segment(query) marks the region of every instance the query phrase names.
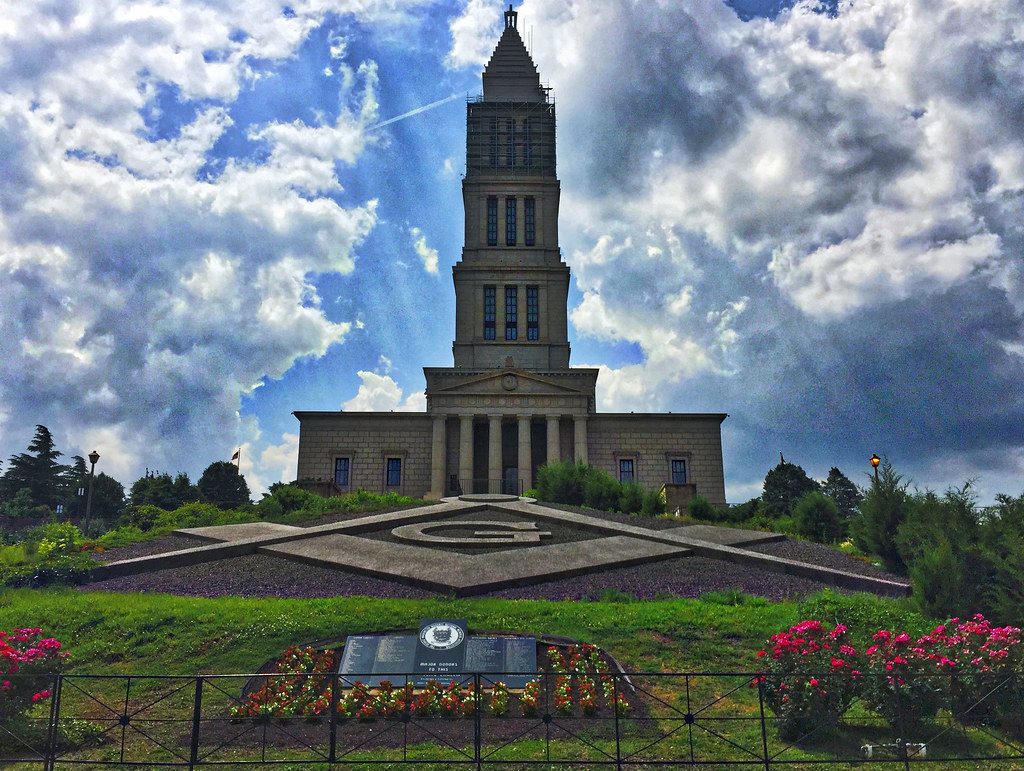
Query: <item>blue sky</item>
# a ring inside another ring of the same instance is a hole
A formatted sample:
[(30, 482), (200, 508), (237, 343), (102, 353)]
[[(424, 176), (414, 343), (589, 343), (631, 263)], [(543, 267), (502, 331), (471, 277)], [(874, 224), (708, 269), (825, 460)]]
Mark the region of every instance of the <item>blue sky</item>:
[[(780, 451), (821, 479), (834, 464), (862, 483), (870, 453), (885, 454), (919, 485), (940, 489), (975, 477), (984, 502), (998, 492), (1020, 494), (1024, 455), (1021, 223), (1024, 219), (1024, 12), (1014, 0), (987, 0), (968, 12), (953, 0), (791, 5), (774, 0), (656, 2), (523, 0), (519, 28), (533, 36), (534, 59), (558, 100), (562, 251), (574, 274), (569, 303), (573, 364), (600, 366), (599, 410), (728, 411), (724, 428), (727, 495), (735, 503), (752, 496)], [(0, 318), (0, 454), (23, 451), (37, 422), (49, 425), (68, 454), (100, 450), (106, 470), (128, 484), (147, 467), (194, 474), (243, 445), (243, 468), (256, 489), (294, 475), (295, 409), (423, 409), (423, 367), (450, 364), (454, 314), (450, 269), (461, 250), (465, 96), (480, 92), (480, 71), (500, 32), (502, 3), (485, 0), (228, 1), (20, 3), (0, 35)], [(379, 129), (378, 123), (454, 94), (456, 99)]]

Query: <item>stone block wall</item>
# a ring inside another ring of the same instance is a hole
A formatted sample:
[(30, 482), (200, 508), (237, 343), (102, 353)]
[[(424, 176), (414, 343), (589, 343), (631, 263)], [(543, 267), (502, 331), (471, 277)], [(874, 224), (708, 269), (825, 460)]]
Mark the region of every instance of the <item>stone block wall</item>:
[(696, 493), (708, 499), (712, 504), (724, 506), (726, 502), (721, 437), (721, 423), (725, 416), (717, 414), (593, 414), (588, 421), (588, 459), (590, 464), (608, 471), (618, 479), (619, 458), (634, 458), (637, 481), (646, 489), (658, 489), (670, 481), (670, 458), (677, 457), (687, 460), (687, 482), (696, 484)]
[[(297, 479), (333, 479), (335, 457), (351, 458), (350, 490), (363, 489), (375, 492), (394, 490), (402, 494), (421, 497), (429, 491), (432, 441), (432, 421), (426, 413), (322, 412), (295, 412), (300, 424), (299, 454)], [(402, 485), (396, 489), (386, 487), (385, 462), (386, 457), (402, 457)]]

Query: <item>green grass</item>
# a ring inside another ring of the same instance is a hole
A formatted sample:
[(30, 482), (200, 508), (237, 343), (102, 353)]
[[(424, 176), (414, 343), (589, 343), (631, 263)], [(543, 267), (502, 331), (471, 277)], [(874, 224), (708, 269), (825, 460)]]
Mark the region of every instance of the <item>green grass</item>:
[[(0, 629), (36, 625), (62, 640), (71, 654), (69, 673), (183, 675), (253, 672), (290, 644), (363, 632), (416, 627), (422, 617), (465, 617), (471, 629), (561, 635), (597, 645), (613, 654), (627, 670), (672, 672), (749, 671), (758, 668), (756, 654), (770, 634), (785, 628), (811, 612), (849, 622), (852, 628), (868, 630), (877, 623), (912, 626), (926, 623), (903, 601), (825, 593), (807, 601), (771, 603), (721, 591), (702, 598), (636, 602), (567, 602), (460, 599), (407, 600), (353, 597), (313, 600), (227, 598), (201, 599), (165, 595), (84, 593), (73, 590), (14, 590), (0, 593)], [(663, 731), (674, 728), (672, 708), (701, 712), (704, 722), (719, 717), (757, 714), (757, 696), (743, 678), (689, 678), (688, 690), (677, 680), (637, 677), (636, 684), (665, 702), (644, 699)], [(191, 684), (175, 694), (173, 684), (132, 680), (130, 702), (138, 709), (166, 696), (153, 709), (178, 716), (191, 714)], [(761, 751), (758, 721), (710, 723), (736, 743)], [(848, 748), (886, 735), (860, 711), (843, 730), (842, 743)], [(110, 722), (110, 716), (89, 697), (74, 693), (65, 716)], [(543, 759), (544, 745), (533, 734), (502, 750), (503, 759)], [(101, 700), (118, 705), (125, 697), (125, 679), (80, 683)], [(242, 679), (219, 682), (225, 693), (207, 692), (203, 704), (221, 715), (242, 684)], [(552, 747), (553, 758), (598, 758), (595, 752), (562, 734)], [(994, 743), (990, 737), (950, 735), (934, 746), (976, 751)], [(698, 753), (709, 759), (731, 757), (734, 751), (708, 734), (699, 734)], [(651, 752), (662, 757), (683, 757), (689, 751), (684, 731)], [(827, 747), (808, 745), (786, 751), (786, 759), (827, 758)], [(155, 760), (162, 751), (129, 733), (129, 749)], [(354, 756), (362, 760), (390, 760), (401, 750), (368, 748)], [(434, 759), (443, 748), (432, 743), (412, 748), (411, 757)], [(115, 758), (119, 742), (83, 751), (90, 757)], [(626, 742), (641, 747), (647, 740), (627, 730)], [(297, 749), (275, 749), (277, 757), (298, 758)], [(981, 768), (979, 763), (937, 764), (943, 768)], [(598, 746), (612, 749), (606, 734), (592, 736)], [(773, 734), (767, 738), (775, 751), (784, 747)], [(650, 722), (635, 729), (642, 734), (655, 730)]]
[(0, 629), (18, 626), (40, 626), (63, 641), (72, 654), (71, 671), (96, 673), (177, 674), (252, 672), (289, 644), (368, 631), (417, 627), (420, 617), (465, 617), (471, 628), (562, 635), (592, 643), (612, 651), (627, 668), (638, 669), (669, 667), (677, 670), (740, 669), (754, 666), (757, 651), (768, 635), (797, 621), (798, 610), (796, 602), (727, 606), (716, 601), (676, 600), (625, 603), (518, 601), (495, 599), (453, 599), (411, 600), (352, 597), (312, 600), (232, 598), (201, 599), (162, 595), (100, 593), (57, 590), (12, 590), (0, 593)]

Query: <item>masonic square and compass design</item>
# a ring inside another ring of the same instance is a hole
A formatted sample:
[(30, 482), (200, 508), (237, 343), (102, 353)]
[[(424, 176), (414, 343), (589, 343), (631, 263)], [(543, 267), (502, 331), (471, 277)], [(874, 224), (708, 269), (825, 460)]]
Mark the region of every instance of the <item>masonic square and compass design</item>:
[[(345, 572), (367, 575), (455, 596), (466, 596), (618, 568), (696, 555), (717, 560), (749, 564), (762, 569), (808, 577), (839, 587), (890, 594), (906, 594), (907, 584), (844, 571), (763, 553), (745, 547), (784, 538), (779, 534), (701, 525), (683, 525), (657, 530), (575, 511), (558, 509), (513, 496), (468, 496), (445, 499), (434, 505), (376, 514), (306, 528), (267, 522), (185, 529), (175, 532), (208, 542), (204, 545), (99, 565), (92, 572), (96, 581), (259, 553)], [(443, 631), (434, 638), (440, 643)]]

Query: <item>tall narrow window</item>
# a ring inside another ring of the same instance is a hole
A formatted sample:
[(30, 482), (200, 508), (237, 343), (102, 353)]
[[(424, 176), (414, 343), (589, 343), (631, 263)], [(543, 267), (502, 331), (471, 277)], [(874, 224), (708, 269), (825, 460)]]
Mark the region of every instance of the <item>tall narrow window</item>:
[(498, 218), (498, 201), (497, 197), (488, 197), (487, 202), (487, 245), (492, 246), (497, 246)]
[(677, 459), (679, 458), (670, 460), (670, 476), (672, 484), (686, 484), (687, 480), (686, 473), (686, 464), (685, 459)]
[(516, 197), (508, 197), (506, 200), (506, 245), (511, 246), (516, 245), (517, 241), (516, 227), (517, 201)]
[(619, 481), (622, 483), (631, 482), (635, 481), (635, 463), (633, 459), (628, 459), (624, 458), (619, 460)]
[(401, 458), (387, 458), (386, 463), (386, 485), (389, 487), (397, 487), (401, 486), (401, 472), (402, 462)]
[(506, 165), (510, 168), (514, 168), (516, 159), (515, 154), (515, 121), (509, 118), (506, 122)]
[(494, 340), (496, 328), (496, 286), (484, 286), (484, 320), (483, 335), (485, 340)]
[(535, 243), (535, 233), (536, 229), (535, 216), (535, 199), (527, 196), (524, 200), (524, 241), (527, 246), (533, 246)]
[(337, 486), (343, 488), (349, 487), (350, 483), (350, 458), (347, 457), (335, 458), (334, 482)]
[(518, 332), (518, 295), (516, 286), (505, 286), (505, 340), (517, 340)]
[(491, 168), (497, 168), (498, 164), (498, 122), (496, 118), (490, 118), (490, 164)]
[(526, 288), (527, 296), (527, 339), (531, 341), (539, 340), (539, 288), (536, 286), (529, 286)]

